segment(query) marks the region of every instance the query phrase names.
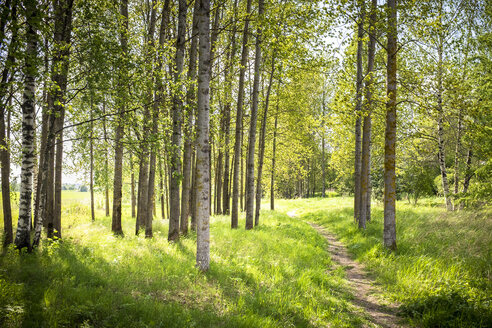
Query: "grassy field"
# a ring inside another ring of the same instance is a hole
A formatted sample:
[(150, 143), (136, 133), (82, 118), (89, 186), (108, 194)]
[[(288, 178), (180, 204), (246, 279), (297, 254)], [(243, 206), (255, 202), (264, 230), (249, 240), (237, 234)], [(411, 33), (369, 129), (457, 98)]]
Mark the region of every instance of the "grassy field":
[(417, 207), (404, 202), (397, 202), (397, 237), (398, 251), (394, 253), (386, 251), (382, 245), (383, 214), (381, 205), (373, 208), (373, 221), (369, 223), (366, 231), (359, 231), (353, 222), (353, 198), (335, 198), (323, 200), (319, 199), (279, 201), (277, 206), (282, 212), (295, 210), (302, 220), (319, 223), (340, 237), (355, 259), (365, 264), (376, 281), (382, 285), (385, 296), (400, 304), (401, 314), (410, 318), (414, 325), (428, 327), (492, 327), (492, 213), (491, 209), (474, 212), (447, 213), (442, 206), (443, 202), (438, 199), (429, 199), (421, 201)]
[(103, 217), (101, 208), (95, 224), (90, 222), (88, 209), (81, 195), (67, 193), (63, 217), (63, 242), (44, 243), (37, 253), (20, 255), (11, 249), (0, 257), (0, 327), (76, 327), (309, 327), (318, 326), (357, 327), (367, 321), (351, 304), (349, 295), (344, 287), (346, 283), (341, 270), (326, 274), (326, 270), (331, 264), (326, 252), (325, 240), (305, 223), (278, 212), (263, 211), (262, 226), (248, 233), (242, 229), (231, 231), (228, 217), (218, 216), (212, 219), (211, 270), (206, 274), (201, 274), (194, 268), (196, 236), (192, 234), (174, 245), (167, 242), (167, 221), (156, 220), (154, 224), (155, 238), (151, 240), (133, 236), (134, 220), (128, 216), (124, 217), (124, 229), (126, 236), (122, 239), (113, 237), (109, 230), (110, 218)]
[[(324, 226), (339, 236), (356, 259), (366, 264), (384, 291), (383, 297), (398, 302), (402, 311), (416, 326), (439, 327), (487, 327), (492, 319), (491, 299), (492, 229), (489, 212), (447, 214), (432, 199), (415, 208), (402, 202), (398, 204), (398, 252), (394, 254), (386, 252), (381, 245), (382, 227), (382, 212), (380, 207), (375, 207), (372, 221), (365, 232), (359, 232), (352, 223), (352, 199), (339, 197), (326, 199), (277, 200), (278, 211), (262, 211), (261, 226), (252, 231), (231, 230), (228, 216), (214, 216), (211, 225), (211, 270), (203, 275), (194, 268), (196, 235), (192, 234), (173, 245), (167, 242), (167, 221), (154, 220), (155, 239), (133, 236), (134, 221), (129, 215), (129, 207), (125, 209), (124, 226), (125, 238), (115, 238), (110, 232), (110, 220), (99, 205), (95, 224), (90, 221), (88, 193), (64, 192), (63, 225), (63, 242), (45, 242), (36, 253), (19, 255), (12, 248), (0, 255), (0, 327), (342, 327), (370, 326), (364, 315), (353, 306), (342, 268), (327, 271), (332, 265), (326, 250), (326, 241), (305, 222), (315, 222)], [(299, 218), (290, 218), (284, 213), (297, 211)], [(243, 217), (240, 226), (245, 226)]]

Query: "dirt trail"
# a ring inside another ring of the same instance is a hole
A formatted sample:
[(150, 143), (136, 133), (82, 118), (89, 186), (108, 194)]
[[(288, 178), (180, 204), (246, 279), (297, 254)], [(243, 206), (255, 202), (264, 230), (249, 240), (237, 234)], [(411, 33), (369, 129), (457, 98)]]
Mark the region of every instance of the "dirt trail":
[(367, 319), (372, 323), (378, 327), (390, 328), (405, 327), (407, 326), (401, 322), (401, 318), (396, 316), (397, 309), (394, 304), (382, 304), (374, 295), (381, 293), (374, 284), (374, 280), (369, 277), (364, 271), (364, 267), (359, 263), (352, 260), (349, 256), (346, 248), (341, 242), (337, 240), (335, 236), (320, 226), (313, 223), (309, 224), (320, 233), (328, 242), (328, 250), (335, 264), (345, 269), (346, 277), (353, 290), (354, 299), (353, 303), (367, 314)]
[[(329, 232), (322, 227), (313, 223), (308, 223), (315, 229), (328, 241), (328, 250), (332, 259), (336, 266), (341, 266), (345, 271), (347, 279), (352, 289), (354, 298), (353, 302), (355, 306), (365, 313), (368, 320), (377, 327), (390, 328), (407, 327), (407, 324), (402, 323), (402, 319), (396, 316), (397, 308), (395, 304), (384, 304), (374, 296), (381, 293), (375, 285), (375, 282), (365, 273), (364, 268), (361, 264), (352, 260), (348, 254), (346, 247), (338, 240), (335, 235)], [(297, 217), (296, 211), (291, 211), (286, 214), (292, 217)]]

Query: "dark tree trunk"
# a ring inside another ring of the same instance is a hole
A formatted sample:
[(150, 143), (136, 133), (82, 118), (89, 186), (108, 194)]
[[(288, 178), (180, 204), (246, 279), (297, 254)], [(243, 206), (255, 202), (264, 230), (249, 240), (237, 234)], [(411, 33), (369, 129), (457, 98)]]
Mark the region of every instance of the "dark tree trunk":
[(246, 17), (243, 30), (242, 51), (241, 64), (240, 68), (238, 92), (237, 109), (235, 133), (234, 161), (233, 168), (234, 172), (232, 182), (233, 186), (231, 220), (231, 228), (238, 228), (238, 215), (239, 213), (238, 204), (240, 189), (242, 194), (242, 186), (241, 189), (239, 184), (240, 174), (240, 161), (242, 158), (242, 126), (243, 114), (244, 92), (244, 87), (245, 75), (249, 51), (248, 41), (249, 17), (251, 10), (251, 0), (247, 1)]
[[(126, 106), (126, 92), (127, 78), (126, 74), (128, 47), (128, 40), (127, 36), (128, 28), (128, 0), (121, 0), (120, 7), (120, 15), (122, 18), (122, 33), (120, 33), (120, 45), (123, 58), (122, 59), (122, 66), (119, 73), (119, 100), (117, 124), (115, 132), (115, 157), (114, 168), (113, 191), (112, 229), (114, 234), (123, 236), (122, 223), (121, 225), (122, 207), (122, 187), (123, 179), (122, 175), (123, 169), (123, 155), (124, 149), (121, 140), (124, 134), (124, 122)], [(132, 205), (132, 217), (135, 217), (134, 208)], [(132, 172), (132, 188), (134, 187), (133, 180), (133, 169)]]
[(270, 197), (270, 209), (273, 211), (275, 208), (274, 204), (275, 196), (275, 190), (274, 186), (275, 178), (276, 153), (276, 146), (277, 132), (278, 122), (279, 104), (279, 100), (280, 84), (279, 82), (279, 87), (277, 91), (277, 97), (276, 110), (274, 126), (273, 137), (272, 159), (271, 176)]
[(2, 72), (0, 87), (0, 153), (1, 175), (1, 183), (4, 224), (4, 235), (3, 246), (11, 244), (13, 240), (12, 215), (10, 193), (10, 152), (7, 134), (11, 132), (6, 131), (5, 117), (7, 113), (7, 98), (11, 99), (11, 94), (7, 97), (8, 85), (11, 81), (13, 77), (12, 67), (15, 61), (14, 50), (17, 42), (17, 21), (16, 2), (10, 8), (11, 2), (7, 0), (2, 11), (0, 26), (1, 30), (1, 35), (4, 36), (4, 31), (9, 15), (13, 27), (11, 33), (11, 37), (4, 68)]
[(222, 207), (223, 213), (227, 215), (230, 214), (230, 172), (230, 134), (231, 112), (231, 100), (233, 89), (233, 77), (231, 74), (231, 70), (233, 70), (235, 59), (236, 50), (237, 10), (237, 6), (238, 0), (235, 0), (233, 10), (233, 25), (230, 38), (231, 38), (228, 59), (229, 61), (226, 65), (224, 72), (225, 81), (228, 81), (227, 87), (226, 102), (224, 108), (224, 173), (222, 198)]
[(55, 29), (54, 36), (55, 44), (54, 48), (55, 50), (52, 67), (52, 81), (57, 87), (52, 93), (53, 112), (57, 113), (54, 126), (55, 130), (56, 150), (55, 160), (54, 183), (53, 222), (54, 236), (61, 239), (61, 203), (62, 181), (63, 149), (63, 129), (66, 103), (65, 98), (65, 94), (68, 78), (70, 48), (72, 27), (72, 16), (73, 0), (56, 3), (55, 10)]
[[(258, 24), (255, 47), (254, 79), (253, 84), (252, 104), (250, 118), (250, 124), (247, 162), (246, 199), (246, 230), (253, 228), (254, 218), (254, 202), (255, 198), (254, 193), (255, 192), (254, 183), (255, 150), (256, 142), (256, 131), (258, 112), (259, 85), (261, 72), (260, 73), (261, 59), (261, 42), (262, 34), (261, 23)], [(259, 23), (263, 19), (264, 5), (264, 0), (259, 0), (258, 7), (259, 5), (257, 20)]]
[(361, 11), (358, 24), (357, 43), (357, 65), (356, 98), (356, 104), (355, 113), (356, 117), (355, 124), (355, 147), (354, 170), (354, 187), (355, 185), (354, 194), (354, 216), (355, 222), (358, 222), (360, 218), (361, 190), (361, 123), (362, 101), (362, 94), (363, 74), (362, 70), (363, 36), (364, 35), (363, 28), (365, 12), (365, 6), (364, 1), (360, 2), (361, 7), (360, 11)]
[[(371, 183), (370, 179), (371, 165), (371, 133), (372, 125), (371, 114), (373, 106), (372, 95), (372, 87), (375, 52), (376, 41), (374, 35), (370, 34), (368, 49), (367, 74), (367, 78), (365, 86), (365, 98), (366, 107), (363, 124), (362, 149), (361, 184), (361, 191), (359, 228), (366, 229), (366, 222), (370, 221), (371, 215), (370, 211), (371, 207)], [(369, 30), (374, 32), (377, 18), (377, 0), (372, 0), (370, 18), (370, 25)]]
[(188, 78), (190, 85), (187, 90), (186, 99), (187, 107), (185, 112), (187, 117), (185, 122), (184, 135), (185, 136), (183, 158), (183, 179), (181, 204), (180, 232), (185, 235), (188, 231), (188, 218), (190, 215), (191, 177), (192, 161), (193, 126), (193, 113), (196, 103), (196, 88), (195, 88), (197, 69), (198, 21), (197, 15), (199, 6), (199, 1), (195, 1), (192, 25), (192, 36), (189, 54), (189, 63)]
[(165, 199), (164, 182), (162, 168), (162, 162), (160, 156), (159, 158), (159, 163), (158, 161), (159, 171), (159, 178), (160, 196), (161, 214), (162, 220), (165, 220), (166, 219), (165, 210)]
[(168, 238), (169, 241), (175, 241), (179, 239), (180, 223), (180, 185), (181, 165), (180, 161), (181, 155), (181, 120), (183, 103), (182, 98), (182, 75), (184, 63), (184, 59), (186, 32), (186, 23), (187, 5), (186, 0), (179, 0), (178, 23), (178, 28), (175, 64), (176, 70), (174, 79), (177, 86), (173, 96), (172, 121), (172, 138), (171, 161), (170, 194), (170, 214)]
[(261, 185), (262, 177), (265, 148), (266, 125), (268, 116), (269, 99), (272, 85), (275, 68), (275, 53), (272, 57), (272, 64), (270, 77), (266, 95), (263, 116), (261, 125), (261, 129), (259, 145), (258, 171), (256, 191), (255, 223), (256, 227), (259, 223), (260, 211), (261, 207), (262, 189), (262, 183)]

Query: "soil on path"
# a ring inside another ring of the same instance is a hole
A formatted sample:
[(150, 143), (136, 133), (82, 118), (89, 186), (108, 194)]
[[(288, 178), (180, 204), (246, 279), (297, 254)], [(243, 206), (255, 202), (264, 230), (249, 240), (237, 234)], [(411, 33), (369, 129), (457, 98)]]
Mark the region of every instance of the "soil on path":
[[(376, 327), (390, 328), (407, 327), (407, 325), (403, 323), (401, 318), (396, 315), (397, 307), (395, 304), (384, 304), (375, 296), (381, 293), (375, 285), (374, 280), (369, 277), (366, 273), (363, 266), (359, 263), (352, 260), (348, 254), (346, 247), (338, 240), (335, 235), (329, 232), (322, 227), (313, 223), (308, 223), (328, 241), (328, 250), (332, 259), (336, 266), (342, 267), (346, 273), (346, 277), (353, 292), (354, 299), (353, 304), (359, 309), (367, 315), (367, 319)], [(292, 217), (297, 216), (294, 210), (286, 214)]]

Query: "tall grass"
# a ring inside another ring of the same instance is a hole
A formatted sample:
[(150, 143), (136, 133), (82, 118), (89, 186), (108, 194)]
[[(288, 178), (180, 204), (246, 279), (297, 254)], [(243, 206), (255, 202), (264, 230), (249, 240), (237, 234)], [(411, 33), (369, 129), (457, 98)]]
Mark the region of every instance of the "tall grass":
[(318, 199), (278, 201), (276, 206), (284, 212), (296, 210), (302, 219), (323, 225), (336, 234), (347, 246), (352, 255), (359, 261), (365, 263), (373, 276), (384, 288), (386, 296), (400, 304), (402, 313), (410, 318), (417, 326), (434, 327), (492, 327), (492, 213), (490, 209), (473, 212), (464, 211), (455, 213), (446, 212), (435, 199), (424, 200), (418, 207), (402, 202), (397, 203), (397, 239), (398, 249), (396, 253), (387, 252), (382, 245), (383, 212), (381, 206), (374, 206), (372, 220), (368, 225), (366, 231), (360, 231), (353, 222), (353, 202), (352, 198)]
[(176, 243), (167, 243), (167, 221), (155, 220), (154, 225), (155, 238), (151, 239), (133, 235), (135, 221), (126, 213), (123, 219), (125, 238), (114, 237), (110, 232), (110, 217), (104, 217), (102, 209), (98, 210), (95, 224), (91, 222), (86, 200), (80, 200), (76, 194), (73, 201), (65, 200), (63, 211), (63, 241), (43, 241), (42, 247), (32, 254), (19, 254), (11, 248), (0, 255), (0, 327), (327, 327), (356, 327), (368, 324), (367, 320), (351, 304), (351, 299), (342, 270), (325, 271), (332, 265), (326, 251), (326, 241), (304, 222), (277, 212), (262, 211), (261, 225), (252, 231), (241, 229), (231, 230), (228, 216), (217, 216), (211, 219), (211, 267), (209, 273), (201, 274), (195, 267), (196, 236), (192, 234)]

